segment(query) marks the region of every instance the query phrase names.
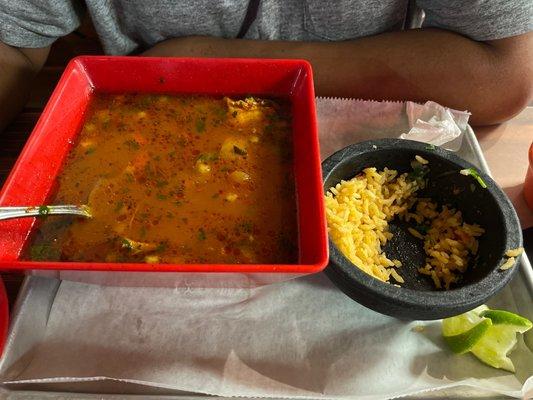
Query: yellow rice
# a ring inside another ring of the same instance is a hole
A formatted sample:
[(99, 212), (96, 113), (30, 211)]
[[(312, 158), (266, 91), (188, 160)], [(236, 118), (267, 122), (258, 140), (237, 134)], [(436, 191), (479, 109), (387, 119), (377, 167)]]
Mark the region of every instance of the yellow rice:
[(424, 249), (427, 255), (425, 266), (419, 268), (419, 272), (431, 277), (436, 287), (449, 289), (450, 285), (458, 282), (461, 276), (467, 269), (471, 256), (476, 255), (478, 250), (478, 243), (477, 238), (485, 232), (479, 225), (463, 223), (462, 213), (445, 205), (438, 213), (436, 204), (427, 199), (420, 199), (417, 204), (416, 209), (418, 214), (423, 216), (424, 222), (429, 228), (424, 237)]
[(459, 280), (462, 273), (466, 271), (471, 256), (477, 254), (478, 242), (476, 238), (483, 234), (484, 230), (477, 225), (464, 223), (461, 212), (445, 206), (441, 210), (429, 199), (417, 199), (416, 192), (422, 187), (420, 181), (407, 179), (408, 174), (398, 174), (396, 170), (385, 169), (379, 172), (374, 168), (368, 168), (351, 180), (341, 182), (327, 192), (325, 198), (329, 234), (334, 243), (351, 262), (366, 273), (385, 282), (389, 282), (391, 276), (397, 284), (405, 282), (398, 270), (403, 264), (398, 260), (390, 260), (382, 249), (392, 235), (389, 231), (388, 223), (396, 217), (417, 225), (425, 226), (427, 230), (424, 234), (415, 228), (407, 228), (412, 235), (424, 242), (424, 248), (427, 256), (425, 265), (419, 268), (419, 272), (429, 276), (437, 288), (448, 288)]
[(508, 257), (517, 257), (523, 253), (524, 249), (523, 247), (519, 247), (517, 248), (508, 250), (505, 254)]
[(509, 269), (513, 267), (516, 259), (514, 258), (516, 257), (510, 257), (504, 262), (505, 263), (501, 265), (499, 269), (501, 270), (505, 270)]
[(365, 272), (383, 281), (388, 282), (391, 276), (398, 282), (403, 282), (401, 275), (396, 272), (394, 268), (402, 263), (397, 260), (389, 260), (381, 249), (392, 236), (388, 229), (388, 222), (398, 214), (404, 212), (414, 204), (414, 194), (419, 188), (417, 181), (408, 182), (406, 173), (399, 176), (397, 172), (386, 168), (382, 172), (377, 172), (376, 168), (366, 168), (362, 174), (348, 181), (342, 181), (327, 192), (325, 199), (329, 234), (337, 246), (350, 261)]

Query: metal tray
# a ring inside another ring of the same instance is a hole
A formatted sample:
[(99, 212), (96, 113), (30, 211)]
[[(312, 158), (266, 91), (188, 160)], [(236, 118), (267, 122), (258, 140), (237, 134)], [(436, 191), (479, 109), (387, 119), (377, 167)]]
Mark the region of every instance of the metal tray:
[[(48, 317), (61, 281), (59, 279), (34, 276), (27, 276), (22, 287), (12, 313), (12, 321), (4, 353), (0, 361), (0, 381), (5, 382), (15, 378), (24, 368), (31, 357), (32, 346), (39, 341), (46, 328)], [(201, 399), (206, 399), (213, 396), (200, 395), (175, 391), (143, 385), (131, 386), (131, 392), (125, 394), (119, 382), (110, 379), (100, 382), (98, 393), (94, 393), (94, 389), (84, 388), (84, 383), (67, 384), (62, 387), (63, 392), (56, 392), (56, 388), (49, 386), (45, 381), (40, 384), (37, 379), (29, 388), (22, 385), (15, 387), (6, 384), (0, 384), (0, 399), (99, 399), (103, 398), (116, 399), (157, 399), (161, 398), (186, 400)], [(432, 391), (404, 398), (409, 399), (432, 398), (443, 399), (453, 397), (484, 398), (501, 399), (508, 397), (500, 396), (466, 387), (459, 387), (452, 389)], [(468, 127), (462, 147), (458, 154), (483, 170), (490, 172), (473, 131)], [(533, 271), (529, 260), (525, 254), (521, 258), (519, 273), (514, 277), (525, 283), (532, 299), (533, 297)]]

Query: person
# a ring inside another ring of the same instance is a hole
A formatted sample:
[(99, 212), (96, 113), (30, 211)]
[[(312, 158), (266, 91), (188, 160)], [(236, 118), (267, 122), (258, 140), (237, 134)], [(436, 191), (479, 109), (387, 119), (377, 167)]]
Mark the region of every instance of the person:
[(87, 0), (82, 4), (75, 0), (0, 0), (0, 129), (21, 109), (32, 79), (44, 64), (53, 41), (77, 29), (84, 12), (88, 12), (106, 53), (118, 55), (138, 54), (154, 56), (297, 58), (309, 60), (313, 66), (317, 95), (383, 100), (435, 101), (452, 108), (471, 111), (473, 124), (495, 124), (512, 117), (529, 103), (533, 90), (533, 2), (529, 0), (417, 0), (415, 5), (425, 12), (422, 29), (402, 30), (410, 2), (406, 0), (228, 0), (224, 1), (198, 0), (193, 1), (141, 0)]

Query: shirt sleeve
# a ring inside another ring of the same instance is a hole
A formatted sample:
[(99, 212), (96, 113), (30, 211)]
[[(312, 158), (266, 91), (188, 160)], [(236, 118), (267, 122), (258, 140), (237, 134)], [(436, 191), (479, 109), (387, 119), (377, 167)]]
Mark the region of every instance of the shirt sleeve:
[(69, 0), (0, 0), (0, 41), (12, 46), (26, 48), (38, 48), (50, 46), (55, 40), (72, 32), (79, 26), (82, 9), (79, 4)]
[(478, 41), (494, 40), (523, 34), (533, 30), (533, 0), (417, 0), (417, 5), (425, 11), (424, 27), (434, 27), (453, 31)]

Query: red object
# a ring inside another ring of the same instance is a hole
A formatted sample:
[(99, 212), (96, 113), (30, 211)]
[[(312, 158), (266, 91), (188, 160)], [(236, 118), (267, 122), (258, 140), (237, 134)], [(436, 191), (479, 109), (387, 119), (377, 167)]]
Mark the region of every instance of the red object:
[(299, 259), (297, 264), (285, 265), (191, 265), (124, 263), (39, 262), (19, 260), (20, 255), (36, 222), (36, 218), (23, 218), (0, 222), (0, 268), (15, 270), (147, 271), (156, 272), (210, 272), (290, 274), (300, 275), (319, 272), (326, 266), (328, 258), (327, 238), (314, 93), (311, 66), (306, 61), (294, 60), (222, 59), (167, 58), (86, 56), (73, 59), (68, 65), (5, 184), (0, 194), (0, 205), (45, 205), (53, 192), (56, 177), (80, 130), (88, 104), (95, 92), (118, 93), (158, 93), (185, 94), (281, 96), (290, 98), (292, 104), (294, 145), (294, 169), (296, 182), (299, 236)]
[(526, 175), (524, 186), (524, 194), (526, 202), (529, 208), (533, 211), (533, 141), (529, 149), (529, 164), (528, 169)]

